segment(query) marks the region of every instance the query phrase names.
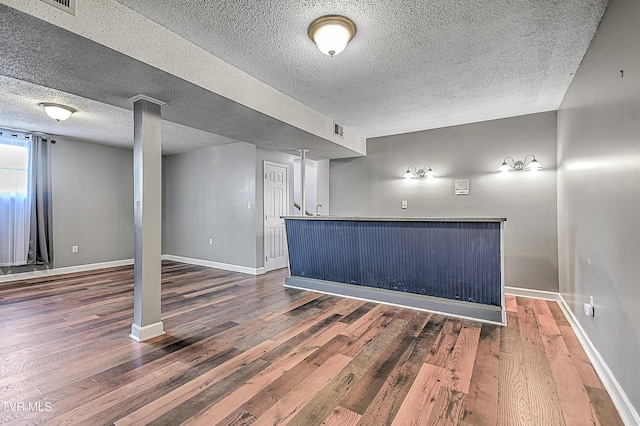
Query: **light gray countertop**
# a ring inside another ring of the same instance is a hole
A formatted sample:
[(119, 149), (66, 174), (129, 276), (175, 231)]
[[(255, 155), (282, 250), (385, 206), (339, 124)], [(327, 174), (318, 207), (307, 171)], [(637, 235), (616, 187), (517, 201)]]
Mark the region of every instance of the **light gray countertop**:
[(283, 216), (284, 219), (299, 220), (346, 221), (373, 221), (396, 222), (505, 222), (507, 218), (489, 217), (371, 217), (349, 216), (339, 216), (325, 215), (323, 216)]

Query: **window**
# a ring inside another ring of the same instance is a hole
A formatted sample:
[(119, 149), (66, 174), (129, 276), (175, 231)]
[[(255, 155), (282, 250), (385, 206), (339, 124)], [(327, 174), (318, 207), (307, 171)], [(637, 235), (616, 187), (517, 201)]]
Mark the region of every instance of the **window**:
[(6, 197), (19, 195), (26, 196), (28, 185), (28, 166), (29, 154), (27, 145), (20, 146), (16, 143), (12, 143), (10, 139), (0, 137), (0, 196)]
[(10, 266), (23, 265), (28, 262), (28, 253), (30, 241), (30, 233), (32, 202), (29, 183), (30, 172), (29, 167), (31, 144), (30, 135), (16, 134), (3, 131), (0, 134), (0, 266)]
[(15, 266), (30, 264), (52, 264), (53, 256), (51, 195), (52, 191), (50, 165), (51, 157), (50, 142), (42, 136), (16, 133), (0, 129), (0, 267)]

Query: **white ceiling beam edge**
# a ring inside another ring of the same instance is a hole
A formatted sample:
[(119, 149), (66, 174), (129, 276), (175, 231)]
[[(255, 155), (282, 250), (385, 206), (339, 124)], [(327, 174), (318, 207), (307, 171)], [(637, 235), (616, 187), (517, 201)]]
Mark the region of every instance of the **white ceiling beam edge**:
[(218, 58), (172, 32), (113, 0), (85, 0), (78, 2), (75, 16), (51, 7), (43, 2), (25, 2), (21, 0), (0, 0), (1, 3), (105, 46), (227, 98), (244, 106), (319, 137), (354, 152), (356, 156), (366, 154), (366, 138), (346, 128), (341, 138), (333, 134), (334, 121)]

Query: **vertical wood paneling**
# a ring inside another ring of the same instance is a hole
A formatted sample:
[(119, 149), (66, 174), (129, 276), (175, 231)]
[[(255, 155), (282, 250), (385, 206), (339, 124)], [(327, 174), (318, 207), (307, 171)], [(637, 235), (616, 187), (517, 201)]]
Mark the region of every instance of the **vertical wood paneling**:
[(317, 220), (286, 220), (292, 276), (304, 277), (464, 301), (496, 306), (502, 306), (501, 279), (500, 222), (440, 222)]

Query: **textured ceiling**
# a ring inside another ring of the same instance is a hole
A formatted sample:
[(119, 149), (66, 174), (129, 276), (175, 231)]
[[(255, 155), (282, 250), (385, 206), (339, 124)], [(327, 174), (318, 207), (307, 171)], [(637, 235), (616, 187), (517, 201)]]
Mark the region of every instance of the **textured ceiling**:
[[(376, 1), (240, 0), (116, 0), (231, 64), (366, 137), (387, 135), (553, 110), (558, 108), (596, 30), (608, 0), (430, 0)], [(320, 53), (306, 35), (311, 20), (326, 14), (342, 14), (354, 20), (358, 28), (357, 34), (343, 53), (331, 58)]]
[[(37, 1), (0, 0), (0, 14), (0, 127), (49, 133), (104, 143), (131, 146), (131, 96), (140, 93), (168, 102), (163, 111), (163, 152), (174, 153), (243, 140), (268, 149), (287, 151), (312, 146), (318, 158), (340, 158), (361, 154), (324, 136), (284, 122), (284, 118), (259, 112), (260, 106), (275, 105), (274, 89), (255, 96), (254, 87), (228, 86), (243, 71), (303, 104), (286, 112), (298, 117), (310, 117), (310, 123), (331, 119), (368, 138), (546, 111), (557, 109), (605, 11), (608, 0), (472, 0), (389, 1), (159, 0), (84, 0), (79, 5), (79, 16), (74, 17)], [(309, 22), (325, 14), (343, 14), (355, 20), (359, 33), (341, 54), (331, 58), (320, 53), (306, 34)], [(189, 47), (199, 46), (200, 58), (184, 57), (172, 45), (141, 43), (142, 57), (125, 48), (138, 43), (127, 36), (124, 50), (103, 39), (119, 39), (143, 27), (147, 31), (160, 29)], [(63, 123), (50, 122), (36, 106), (37, 102), (56, 100), (78, 108), (76, 119)], [(212, 81), (222, 81), (223, 92), (175, 74), (176, 62), (202, 72)], [(203, 67), (210, 53), (236, 67), (217, 67), (218, 75)], [(162, 59), (153, 66), (146, 60), (157, 54)], [(48, 16), (61, 26), (78, 24), (75, 30), (49, 23)], [(233, 93), (244, 96), (244, 101), (232, 97)], [(96, 29), (92, 34), (82, 24)], [(247, 99), (256, 101), (254, 110)]]
[[(358, 153), (248, 107), (69, 31), (16, 10), (0, 5), (0, 58), (0, 84), (0, 128), (24, 131), (35, 131), (116, 145), (132, 146), (133, 124), (130, 98), (140, 93), (167, 103), (162, 107), (163, 129), (162, 153), (170, 154), (239, 141), (252, 143), (263, 148), (295, 153), (300, 148), (313, 149), (313, 158), (341, 158), (359, 155)], [(66, 122), (58, 123), (51, 121), (37, 106), (39, 102), (58, 102), (75, 108), (78, 112)]]
[[(61, 135), (80, 140), (131, 148), (133, 137), (133, 115), (131, 110), (107, 104), (57, 90), (0, 75), (0, 128), (18, 131), (33, 131), (53, 135)], [(237, 141), (204, 131), (162, 120), (162, 152), (168, 155), (185, 151), (237, 142)], [(46, 116), (38, 104), (45, 101), (71, 105), (78, 110), (69, 121), (57, 122)], [(185, 150), (185, 139), (189, 141)]]

